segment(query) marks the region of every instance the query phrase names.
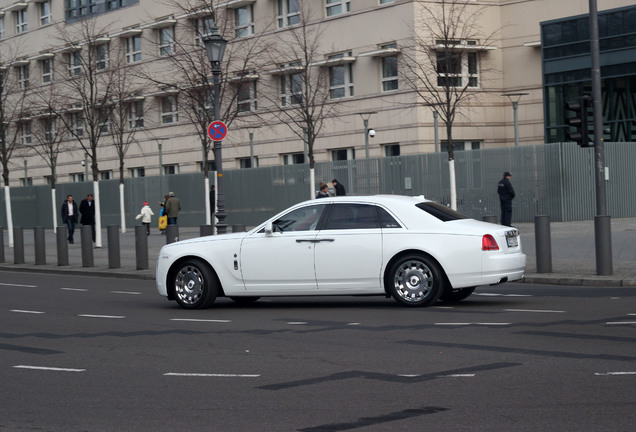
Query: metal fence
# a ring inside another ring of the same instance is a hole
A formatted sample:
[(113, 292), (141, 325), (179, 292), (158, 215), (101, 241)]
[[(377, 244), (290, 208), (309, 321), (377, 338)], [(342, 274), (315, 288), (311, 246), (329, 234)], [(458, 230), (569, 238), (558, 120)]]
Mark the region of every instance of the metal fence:
[[(535, 215), (549, 215), (554, 222), (593, 219), (596, 211), (595, 198), (594, 149), (582, 149), (572, 142), (498, 149), (460, 151), (454, 153), (459, 212), (478, 219), (486, 215), (500, 215), (496, 186), (504, 171), (510, 171), (517, 197), (513, 202), (513, 222), (532, 222)], [(446, 204), (450, 203), (449, 170), (445, 152), (384, 158), (316, 163), (316, 182), (328, 182), (335, 178), (346, 187), (349, 195), (392, 194), (419, 195)], [(224, 177), (227, 225), (240, 224), (252, 226), (290, 205), (310, 198), (309, 165), (288, 165), (225, 171)], [(173, 175), (125, 179), (126, 226), (133, 226), (144, 201), (148, 201), (157, 216), (160, 208), (158, 204), (170, 190), (181, 199), (183, 209), (179, 217), (179, 225), (195, 227), (205, 223), (205, 195), (203, 176), (200, 172)], [(609, 174), (606, 184), (608, 214), (614, 218), (636, 217), (636, 184), (633, 173), (636, 160), (636, 145), (632, 143), (605, 143), (606, 164)], [(53, 207), (50, 186), (11, 187), (11, 201), (14, 225), (29, 228), (36, 226), (51, 228)], [(119, 180), (99, 181), (102, 225), (119, 225)], [(92, 191), (92, 182), (59, 184), (57, 188), (56, 213), (67, 194), (72, 194), (78, 202)], [(4, 194), (0, 194), (0, 226), (6, 227), (6, 206)]]

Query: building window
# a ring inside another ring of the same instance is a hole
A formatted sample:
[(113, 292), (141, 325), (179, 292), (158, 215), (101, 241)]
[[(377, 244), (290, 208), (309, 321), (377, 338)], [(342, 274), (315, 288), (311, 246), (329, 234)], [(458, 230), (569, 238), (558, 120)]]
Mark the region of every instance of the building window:
[[(453, 141), (453, 146), (455, 151), (474, 150), (479, 150), (481, 147), (481, 141)], [(444, 140), (441, 143), (441, 152), (448, 152), (448, 141)]]
[(51, 83), (53, 79), (52, 59), (44, 59), (40, 61), (42, 83), (45, 84)]
[[(242, 158), (238, 158), (238, 162), (239, 168), (244, 169), (252, 168), (252, 164), (251, 157), (246, 157)], [(259, 166), (258, 161), (258, 157), (254, 155), (254, 167), (258, 167)]]
[[(211, 172), (215, 172), (216, 170), (216, 165), (215, 161), (208, 161), (207, 164), (208, 170), (206, 171)], [(199, 162), (199, 164), (201, 172), (203, 172), (203, 162)]]
[[(443, 51), (438, 51), (436, 56), (437, 84), (440, 87), (479, 87), (478, 56), (477, 52), (473, 51), (462, 52), (461, 50), (454, 50), (448, 45), (476, 45), (476, 41), (450, 41), (446, 43), (447, 47)], [(444, 41), (437, 40), (436, 44), (444, 44)]]
[(385, 157), (389, 157), (400, 156), (400, 145), (398, 144), (386, 144), (388, 145), (384, 145), (384, 155)]
[(302, 73), (295, 73), (291, 74), (284, 74), (280, 76), (281, 102), (281, 107), (301, 104), (303, 100), (303, 82)]
[(28, 27), (27, 20), (27, 9), (26, 7), (24, 8), (14, 12), (14, 16), (16, 25), (16, 33), (19, 34), (27, 31)]
[(0, 39), (4, 38), (4, 17), (2, 16), (0, 16)]
[(120, 8), (126, 5), (127, 1), (125, 0), (106, 0), (106, 10), (112, 10)]
[[(334, 99), (352, 96), (354, 95), (352, 63), (347, 63), (345, 64), (337, 65), (329, 67), (330, 93), (330, 98)], [(341, 58), (345, 56), (344, 52), (339, 54), (333, 55), (328, 57), (329, 60)], [(348, 54), (350, 57), (351, 53)]]
[(129, 129), (135, 129), (144, 127), (144, 100), (138, 100), (130, 103), (128, 110), (128, 123)]
[(278, 0), (278, 8), (277, 6), (278, 15), (277, 19), (279, 28), (295, 25), (300, 23), (300, 9), (299, 0)]
[(78, 137), (83, 137), (84, 127), (83, 114), (80, 112), (75, 112), (70, 114), (70, 131), (73, 136)]
[(237, 94), (238, 112), (248, 112), (257, 110), (256, 90), (256, 81), (245, 81), (238, 85)]
[(95, 48), (96, 70), (103, 70), (108, 67), (109, 57), (109, 43), (101, 43), (103, 44), (96, 45)]
[[(397, 56), (393, 55), (391, 56), (382, 57), (382, 89), (384, 92), (389, 91), (398, 90), (398, 61)], [(390, 44), (383, 45), (379, 48), (384, 49), (393, 48), (397, 48), (397, 44), (392, 43)]]
[(137, 167), (135, 168), (131, 168), (130, 171), (130, 176), (134, 178), (141, 177), (145, 177), (145, 168), (143, 167)]
[(29, 84), (29, 66), (27, 63), (26, 65), (18, 66), (16, 68), (18, 79), (19, 88), (24, 89), (28, 88)]
[(175, 53), (175, 38), (174, 27), (167, 27), (158, 29), (159, 56), (166, 56)]
[(56, 140), (57, 134), (55, 120), (52, 118), (47, 118), (42, 120), (45, 141), (48, 143), (52, 143)]
[(30, 145), (32, 144), (31, 121), (26, 121), (19, 124), (19, 130), (21, 142), (22, 146)]
[(20, 179), (22, 186), (31, 186), (33, 185), (33, 181), (32, 177), (27, 177), (29, 178), (20, 178)]
[(87, 16), (96, 13), (96, 4), (97, 0), (66, 0), (66, 14), (67, 18), (75, 18)]
[(167, 165), (164, 165), (163, 168), (163, 172), (165, 175), (169, 175), (178, 174), (179, 172), (179, 168), (178, 164), (171, 164)]
[(385, 4), (392, 3), (396, 0), (380, 0), (379, 3), (380, 4)]
[(336, 149), (331, 151), (331, 161), (351, 160), (355, 159), (355, 149), (353, 148), (343, 148), (341, 149)]
[(111, 108), (103, 107), (98, 110), (98, 122), (99, 132), (104, 134), (110, 132), (110, 120)]
[(80, 51), (72, 51), (67, 54), (69, 76), (72, 77), (81, 75), (82, 71), (82, 67), (81, 66), (82, 62), (81, 55)]
[(50, 1), (46, 0), (48, 1), (44, 1), (39, 4), (40, 14), (40, 25), (42, 26), (47, 25), (51, 23), (51, 5)]
[(126, 63), (133, 63), (141, 61), (142, 57), (141, 48), (141, 35), (134, 35), (126, 38)]
[(109, 180), (113, 178), (113, 172), (112, 170), (108, 170), (102, 171), (100, 169), (100, 180)]
[(212, 16), (209, 17), (201, 18), (194, 20), (195, 32), (195, 46), (203, 46), (202, 38), (205, 36), (210, 35), (214, 26), (214, 20)]
[(161, 114), (162, 124), (167, 124), (174, 123), (178, 121), (178, 114), (177, 109), (176, 96), (169, 95), (161, 98)]
[(326, 16), (332, 16), (341, 14), (345, 12), (350, 12), (350, 0), (325, 0)]
[(253, 5), (249, 5), (240, 7), (234, 9), (234, 28), (236, 37), (243, 37), (251, 35), (254, 33)]
[(72, 173), (71, 175), (70, 173), (71, 179), (71, 181), (75, 183), (84, 182), (84, 173)]
[(286, 154), (282, 155), (283, 163), (283, 165), (305, 164), (305, 157), (304, 153), (293, 153), (291, 154)]

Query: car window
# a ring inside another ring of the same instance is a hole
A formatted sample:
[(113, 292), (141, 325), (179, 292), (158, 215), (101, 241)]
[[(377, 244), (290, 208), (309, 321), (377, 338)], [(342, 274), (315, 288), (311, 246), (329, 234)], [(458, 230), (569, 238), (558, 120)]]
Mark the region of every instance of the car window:
[(379, 214), (380, 220), (380, 226), (383, 228), (401, 228), (401, 225), (384, 209), (380, 207), (377, 208)]
[(316, 205), (308, 206), (296, 209), (286, 214), (277, 220), (273, 222), (274, 231), (282, 232), (291, 231), (308, 231), (315, 230), (321, 215), (326, 207), (325, 203), (320, 205)]
[(341, 204), (335, 203), (331, 205), (331, 210), (329, 216), (323, 229), (371, 229), (380, 227), (380, 222), (376, 205), (358, 204), (349, 204), (345, 203)]
[(467, 219), (468, 217), (454, 210), (439, 203), (435, 202), (425, 202), (416, 204), (416, 208), (417, 207), (444, 222), (458, 220), (463, 219)]

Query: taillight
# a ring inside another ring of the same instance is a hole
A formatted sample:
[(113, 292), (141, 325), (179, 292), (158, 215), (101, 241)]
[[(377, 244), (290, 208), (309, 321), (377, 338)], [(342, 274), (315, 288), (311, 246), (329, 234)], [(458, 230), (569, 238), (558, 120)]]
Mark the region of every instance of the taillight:
[(495, 250), (499, 250), (498, 244), (497, 243), (492, 235), (488, 234), (487, 234), (482, 237), (482, 250), (487, 251)]

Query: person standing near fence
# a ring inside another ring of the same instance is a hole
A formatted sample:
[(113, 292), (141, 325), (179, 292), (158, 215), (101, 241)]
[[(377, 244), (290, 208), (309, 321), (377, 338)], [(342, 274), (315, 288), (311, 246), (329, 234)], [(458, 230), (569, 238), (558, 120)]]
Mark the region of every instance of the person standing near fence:
[(511, 176), (510, 172), (506, 171), (503, 175), (503, 178), (499, 181), (497, 191), (499, 195), (501, 208), (501, 224), (505, 226), (511, 226), (512, 208), (512, 201), (515, 197), (515, 193), (510, 181)]
[(93, 200), (93, 195), (89, 193), (85, 199), (81, 201), (79, 208), (81, 215), (80, 223), (83, 225), (90, 225), (92, 230), (92, 239), (94, 243), (96, 239), (95, 224), (95, 203)]
[(73, 200), (73, 196), (69, 194), (66, 199), (63, 203), (61, 209), (61, 214), (63, 223), (67, 224), (68, 232), (68, 239), (69, 244), (74, 244), (74, 233), (75, 225), (77, 222), (78, 208), (77, 204)]
[(167, 215), (168, 219), (168, 225), (177, 225), (177, 220), (179, 213), (181, 209), (181, 203), (179, 198), (175, 196), (173, 192), (169, 192), (168, 197), (166, 201), (164, 206), (165, 210), (165, 214)]
[(333, 179), (332, 181), (333, 187), (334, 187), (336, 196), (344, 196), (346, 195), (346, 191), (344, 185), (341, 184), (337, 179)]

